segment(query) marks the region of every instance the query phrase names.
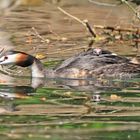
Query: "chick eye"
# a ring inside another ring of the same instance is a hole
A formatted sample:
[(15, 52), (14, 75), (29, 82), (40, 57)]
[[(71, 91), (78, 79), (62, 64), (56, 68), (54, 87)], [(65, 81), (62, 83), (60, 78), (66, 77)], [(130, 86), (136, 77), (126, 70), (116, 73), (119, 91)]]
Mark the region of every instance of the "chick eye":
[(6, 55), (4, 58), (5, 60), (9, 58), (7, 57)]

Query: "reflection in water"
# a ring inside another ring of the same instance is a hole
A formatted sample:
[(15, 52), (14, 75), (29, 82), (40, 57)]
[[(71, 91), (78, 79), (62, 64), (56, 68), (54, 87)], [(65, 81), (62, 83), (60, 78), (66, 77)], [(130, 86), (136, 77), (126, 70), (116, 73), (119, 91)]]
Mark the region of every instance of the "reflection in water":
[[(118, 81), (107, 79), (98, 80), (94, 79), (86, 79), (88, 80), (80, 79), (53, 79), (34, 78), (30, 79), (26, 78), (29, 82), (30, 81), (28, 85), (27, 86), (18, 84), (17, 82), (19, 79), (21, 84), (23, 79), (24, 81), (24, 77), (22, 79), (5, 75), (7, 77), (4, 77), (4, 74), (1, 74), (0, 92), (0, 96), (3, 101), (7, 101), (5, 103), (9, 106), (8, 100), (10, 103), (12, 100), (13, 105), (10, 104), (10, 107), (7, 108), (13, 107), (9, 110), (15, 111), (17, 110), (15, 104), (14, 106), (14, 101), (21, 99), (27, 100), (30, 98), (28, 97), (36, 98), (36, 96), (40, 96), (41, 101), (46, 101), (47, 92), (49, 91), (45, 90), (45, 96), (43, 93), (42, 97), (39, 93), (37, 93), (38, 89), (43, 90), (43, 88), (51, 89), (55, 91), (57, 95), (57, 91), (58, 90), (62, 91), (62, 95), (61, 93), (56, 96), (58, 96), (59, 97), (55, 100), (57, 101), (61, 100), (62, 96), (71, 97), (70, 101), (71, 100), (76, 100), (72, 96), (67, 93), (74, 94), (75, 97), (78, 91), (79, 94), (80, 92), (79, 98), (81, 101), (84, 92), (85, 100), (84, 98), (85, 102), (88, 98), (88, 102), (98, 102), (103, 103), (109, 99), (104, 99), (103, 94), (108, 93), (114, 101), (114, 97), (118, 99), (120, 99), (120, 97), (116, 95), (116, 94), (128, 89), (128, 90), (132, 88), (134, 93), (135, 91), (135, 87), (138, 91), (139, 89), (139, 82), (125, 81)], [(65, 92), (63, 96), (63, 91), (67, 91)], [(110, 94), (111, 92), (113, 95), (112, 97)], [(80, 104), (83, 105), (83, 104), (84, 103)]]
[(13, 100), (15, 98), (25, 99), (27, 96), (31, 96), (35, 91), (35, 89), (29, 86), (14, 86), (2, 85), (1, 87), (0, 85), (1, 90), (0, 88), (0, 97), (2, 97), (6, 99), (10, 99)]
[(13, 111), (17, 111), (16, 106), (13, 101), (13, 100), (18, 98), (19, 99), (27, 99), (29, 95), (30, 96), (31, 96), (35, 93), (35, 89), (29, 86), (13, 86), (5, 85), (1, 85), (0, 88), (0, 96), (5, 103), (4, 107), (5, 109), (5, 111), (11, 111), (9, 112)]

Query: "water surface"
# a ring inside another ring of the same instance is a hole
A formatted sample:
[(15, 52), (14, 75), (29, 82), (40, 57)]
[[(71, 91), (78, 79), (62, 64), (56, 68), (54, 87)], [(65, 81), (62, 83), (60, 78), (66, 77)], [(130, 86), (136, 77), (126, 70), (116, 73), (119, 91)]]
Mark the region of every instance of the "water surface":
[[(0, 133), (1, 139), (50, 139), (54, 140), (77, 139), (75, 140), (84, 139), (108, 139), (106, 140), (113, 139), (138, 139), (140, 136), (140, 116), (140, 78), (138, 77), (129, 80), (111, 79), (73, 80), (61, 79), (30, 79), (30, 70), (14, 67), (10, 67), (11, 71), (8, 72), (12, 75), (1, 73), (0, 76), (0, 126)], [(69, 2), (63, 1), (55, 5), (50, 2), (43, 3), (43, 5), (22, 5), (11, 11), (7, 14), (1, 16), (1, 46), (12, 47), (16, 50), (21, 50), (36, 56), (41, 55), (46, 57), (42, 61), (46, 67), (51, 68), (56, 66), (61, 61), (68, 57), (78, 53), (87, 47), (89, 43), (89, 39), (90, 35), (82, 25), (64, 14), (57, 9), (58, 5), (73, 15), (81, 19), (88, 19), (91, 25), (118, 26), (131, 28), (133, 24), (132, 18), (133, 14), (126, 6), (122, 5), (114, 7), (109, 7), (96, 5), (83, 0), (81, 3), (73, 1)], [(106, 44), (98, 42), (93, 45), (96, 47), (102, 47), (104, 48), (125, 56), (134, 56), (138, 53), (136, 48), (132, 47), (133, 43), (130, 39), (128, 42), (112, 41)], [(32, 29), (33, 26), (36, 30), (46, 41), (43, 40), (36, 35)], [(102, 33), (102, 30), (97, 30), (98, 34)]]

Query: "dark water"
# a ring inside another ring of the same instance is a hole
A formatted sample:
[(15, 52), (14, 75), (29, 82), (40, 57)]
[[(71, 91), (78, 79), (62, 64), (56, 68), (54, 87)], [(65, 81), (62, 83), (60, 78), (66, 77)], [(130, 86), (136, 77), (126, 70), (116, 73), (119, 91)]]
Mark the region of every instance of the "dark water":
[[(42, 139), (61, 140), (70, 139), (107, 140), (139, 139), (140, 135), (140, 78), (138, 77), (129, 80), (111, 79), (94, 79), (90, 80), (62, 79), (32, 79), (29, 77), (30, 73), (27, 69), (23, 69), (12, 67), (9, 68), (13, 71), (8, 71), (11, 75), (0, 73), (0, 135), (1, 139)], [(96, 5), (83, 0), (79, 2), (71, 1), (62, 1), (57, 4), (55, 0), (53, 5), (50, 1), (41, 5), (27, 5), (23, 3), (25, 5), (20, 6), (6, 14), (1, 16), (1, 33), (0, 37), (1, 43), (0, 45), (8, 47), (13, 46), (13, 49), (25, 51), (36, 56), (46, 56), (48, 57), (42, 60), (46, 67), (53, 67), (62, 60), (83, 50), (88, 44), (90, 35), (82, 25), (64, 14), (57, 9), (57, 6), (61, 6), (65, 10), (81, 19), (88, 19), (91, 25), (106, 25), (114, 26), (120, 25), (122, 28), (127, 27), (131, 28), (133, 24), (133, 14), (125, 5), (120, 5), (116, 7)], [(119, 54), (129, 56), (139, 55), (136, 48), (132, 47), (133, 43), (131, 40), (127, 42), (110, 42), (103, 46), (101, 42), (94, 43), (95, 47), (104, 46), (102, 47)], [(36, 35), (32, 27), (43, 37), (43, 40)]]

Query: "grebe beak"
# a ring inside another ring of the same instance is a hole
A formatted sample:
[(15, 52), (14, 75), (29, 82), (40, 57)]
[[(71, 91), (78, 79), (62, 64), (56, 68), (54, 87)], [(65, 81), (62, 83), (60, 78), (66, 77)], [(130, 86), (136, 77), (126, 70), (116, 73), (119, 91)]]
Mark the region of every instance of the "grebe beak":
[(1, 56), (0, 61), (1, 66), (2, 65), (11, 64), (15, 64), (17, 60), (16, 61), (17, 55), (18, 54), (8, 54), (10, 55), (6, 54), (8, 55), (4, 54), (6, 55)]

